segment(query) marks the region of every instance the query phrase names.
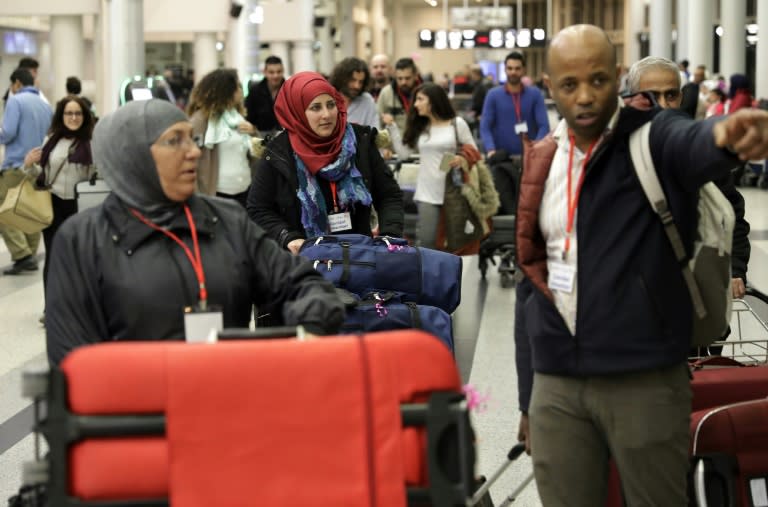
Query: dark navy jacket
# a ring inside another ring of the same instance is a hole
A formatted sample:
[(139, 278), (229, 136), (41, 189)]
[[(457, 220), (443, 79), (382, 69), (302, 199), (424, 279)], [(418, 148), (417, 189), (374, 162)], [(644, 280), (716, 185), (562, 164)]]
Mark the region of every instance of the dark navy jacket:
[(538, 223), (540, 203), (556, 146), (551, 135), (527, 148), (518, 211), (518, 262), (535, 287), (524, 306), (535, 372), (572, 376), (599, 375), (655, 369), (685, 362), (691, 338), (692, 307), (688, 291), (669, 242), (640, 185), (631, 163), (628, 141), (630, 133), (655, 116), (650, 135), (652, 157), (687, 251), (691, 252), (695, 229), (699, 187), (707, 181), (726, 175), (737, 159), (727, 151), (714, 146), (712, 128), (718, 118), (696, 123), (681, 112), (622, 108), (615, 130), (599, 147), (588, 164), (578, 209), (578, 293), (576, 335), (571, 335), (555, 305), (547, 285), (546, 248)]

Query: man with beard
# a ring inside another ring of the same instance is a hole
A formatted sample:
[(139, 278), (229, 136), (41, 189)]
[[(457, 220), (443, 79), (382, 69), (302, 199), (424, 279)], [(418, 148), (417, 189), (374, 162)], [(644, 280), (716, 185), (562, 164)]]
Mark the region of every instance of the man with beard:
[(285, 81), (283, 62), (278, 56), (270, 56), (265, 60), (264, 69), (264, 79), (257, 84), (249, 86), (249, 92), (244, 104), (247, 111), (246, 120), (256, 126), (262, 136), (272, 134), (280, 128), (273, 110), (274, 100), (279, 90)]
[(415, 63), (413, 59), (405, 57), (398, 60), (395, 65), (395, 80), (383, 88), (377, 102), (377, 107), (383, 126), (396, 123), (401, 132), (405, 132), (406, 118), (412, 103), (411, 92), (421, 83)]
[(329, 79), (330, 84), (341, 93), (344, 98), (347, 108), (347, 121), (374, 128), (379, 128), (379, 117), (373, 97), (366, 91), (370, 78), (368, 67), (363, 60), (355, 57), (348, 57), (339, 62), (333, 70)]
[(480, 129), (482, 141), (488, 157), (491, 158), (497, 150), (504, 149), (509, 156), (520, 156), (522, 152), (522, 134), (526, 133), (532, 140), (542, 139), (549, 131), (549, 123), (543, 95), (536, 86), (524, 86), (522, 79), (525, 75), (525, 57), (520, 52), (515, 51), (508, 54), (505, 59), (506, 84), (498, 86), (488, 92), (482, 110)]
[(522, 80), (525, 75), (525, 57), (520, 52), (515, 51), (508, 54), (505, 59), (506, 83), (488, 91), (482, 109), (480, 124), (480, 136), (489, 161), (501, 203), (499, 214), (513, 214), (517, 192), (522, 152), (522, 137), (524, 133), (532, 140), (542, 139), (549, 131), (549, 121), (543, 95), (537, 87), (524, 85)]
[(372, 57), (370, 64), (370, 68), (371, 82), (368, 90), (374, 99), (377, 100), (383, 88), (391, 82), (391, 68), (388, 56), (384, 54), (377, 54)]
[(707, 182), (726, 175), (738, 160), (759, 159), (768, 155), (768, 112), (744, 109), (729, 116), (696, 121), (673, 109), (663, 110), (639, 94), (626, 108), (618, 96), (619, 69), (615, 48), (603, 30), (590, 24), (566, 27), (552, 39), (547, 54), (548, 87), (563, 119), (551, 134), (536, 143), (526, 143), (524, 169), (518, 209), (517, 260), (534, 289), (525, 302), (527, 339), (516, 343), (518, 349), (530, 347), (534, 377), (530, 404), (521, 420), (520, 437), (530, 445), (536, 482), (543, 505), (550, 507), (589, 507), (605, 504), (609, 457), (617, 464), (627, 505), (686, 506), (691, 394), (687, 357), (692, 336), (693, 306), (683, 273), (663, 225), (640, 185), (629, 152), (629, 135), (650, 121), (649, 146), (655, 166), (688, 258), (692, 253), (697, 221), (698, 189)]

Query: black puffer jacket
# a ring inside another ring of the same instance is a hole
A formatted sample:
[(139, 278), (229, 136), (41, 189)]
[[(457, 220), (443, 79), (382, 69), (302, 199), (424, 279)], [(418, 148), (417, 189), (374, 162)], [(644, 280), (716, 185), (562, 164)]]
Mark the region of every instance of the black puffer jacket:
[[(307, 237), (301, 222), (301, 205), (297, 196), (298, 186), (297, 169), (288, 135), (283, 131), (271, 141), (257, 166), (247, 201), (248, 213), (252, 220), (266, 230), (267, 234), (285, 248), (290, 241)], [(366, 126), (352, 125), (357, 139), (357, 151), (355, 155), (355, 165), (363, 177), (365, 184), (372, 196), (373, 205), (377, 211), (380, 235), (402, 236), (404, 216), (402, 193), (391, 171), (380, 155), (375, 144), (376, 130)], [(357, 205), (352, 215), (352, 233), (371, 235), (370, 208)], [(327, 209), (332, 209), (332, 200), (329, 182), (319, 178), (320, 187), (326, 200)]]
[[(58, 364), (71, 349), (91, 343), (118, 340), (184, 340), (183, 308), (196, 305), (198, 297), (197, 279), (190, 262), (181, 247), (169, 238), (145, 225), (132, 216), (118, 198), (112, 195), (102, 205), (72, 217), (57, 232), (46, 292), (46, 320), (48, 356), (52, 364)], [(222, 306), (224, 327), (248, 327), (253, 304), (277, 307), (287, 325), (303, 324), (312, 333), (329, 334), (338, 331), (344, 316), (344, 310), (332, 287), (305, 261), (282, 250), (253, 223), (236, 203), (213, 197), (193, 196), (188, 202), (196, 225), (210, 304)], [(189, 226), (183, 212), (172, 223), (169, 229), (188, 245), (192, 245)]]

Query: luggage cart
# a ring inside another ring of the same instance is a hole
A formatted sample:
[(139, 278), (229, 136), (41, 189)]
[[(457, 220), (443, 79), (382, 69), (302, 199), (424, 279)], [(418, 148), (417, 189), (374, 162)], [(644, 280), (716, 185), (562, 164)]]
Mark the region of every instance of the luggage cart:
[[(754, 298), (768, 305), (768, 295), (752, 287), (748, 287), (745, 294), (745, 298), (733, 300), (733, 313), (731, 321), (731, 334), (724, 340), (713, 343), (709, 348), (709, 352), (740, 365), (768, 365), (768, 322), (754, 308), (747, 298)], [(727, 364), (719, 364), (719, 361), (705, 357), (693, 357), (691, 362), (706, 362), (714, 366)]]

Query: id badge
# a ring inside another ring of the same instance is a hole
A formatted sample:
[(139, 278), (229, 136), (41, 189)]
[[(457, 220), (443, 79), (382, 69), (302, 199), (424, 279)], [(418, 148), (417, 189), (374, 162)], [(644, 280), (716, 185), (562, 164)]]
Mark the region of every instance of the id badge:
[(516, 134), (520, 134), (527, 133), (528, 131), (528, 127), (527, 122), (520, 122), (515, 125), (515, 132)]
[(351, 216), (349, 212), (342, 212), (340, 213), (335, 213), (328, 215), (328, 217), (330, 232), (333, 233), (344, 231), (352, 229), (352, 225)]
[(210, 304), (204, 312), (197, 307), (186, 307), (184, 310), (185, 338), (187, 343), (211, 343), (216, 341), (216, 337), (219, 331), (223, 330), (223, 313), (219, 307)]
[(554, 262), (549, 265), (548, 287), (553, 290), (564, 292), (569, 294), (573, 292), (577, 267), (559, 262)]

